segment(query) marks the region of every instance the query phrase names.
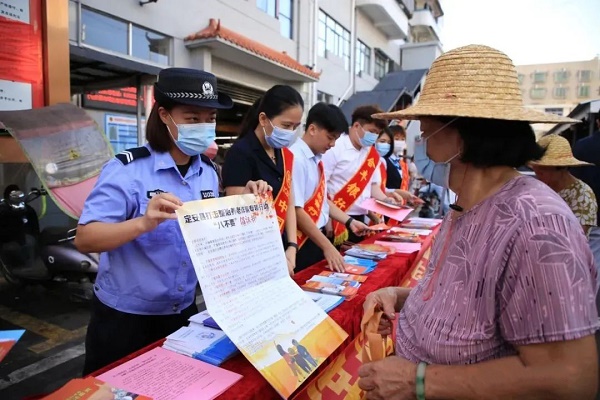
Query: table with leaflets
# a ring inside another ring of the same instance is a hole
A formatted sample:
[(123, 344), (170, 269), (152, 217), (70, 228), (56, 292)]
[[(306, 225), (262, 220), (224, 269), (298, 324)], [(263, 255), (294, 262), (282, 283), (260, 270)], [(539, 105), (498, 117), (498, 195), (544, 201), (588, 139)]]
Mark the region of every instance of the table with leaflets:
[[(378, 263), (374, 271), (368, 274), (368, 278), (360, 287), (356, 295), (349, 299), (344, 300), (339, 306), (329, 312), (329, 316), (349, 335), (346, 341), (328, 358), (328, 362), (334, 359), (360, 332), (360, 326), (363, 310), (363, 304), (368, 294), (380, 288), (399, 285), (407, 274), (417, 255), (418, 254), (393, 254)], [(220, 367), (239, 374), (244, 377), (217, 398), (219, 399), (277, 399), (282, 398), (244, 356), (240, 354), (223, 363)], [(318, 274), (326, 269), (326, 262), (322, 261), (296, 274), (293, 278), (300, 286), (314, 275)], [(93, 376), (98, 376), (162, 344), (163, 339), (94, 373)], [(308, 378), (303, 386), (308, 384), (317, 377), (327, 362)], [(363, 243), (374, 243), (384, 234), (380, 233), (364, 240)]]

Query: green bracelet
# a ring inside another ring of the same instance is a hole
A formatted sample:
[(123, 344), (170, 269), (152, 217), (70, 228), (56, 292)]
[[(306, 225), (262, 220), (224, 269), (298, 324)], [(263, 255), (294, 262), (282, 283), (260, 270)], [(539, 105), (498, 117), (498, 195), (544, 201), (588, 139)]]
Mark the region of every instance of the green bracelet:
[(424, 362), (420, 362), (417, 367), (416, 380), (416, 396), (417, 400), (425, 400), (425, 373), (427, 364)]

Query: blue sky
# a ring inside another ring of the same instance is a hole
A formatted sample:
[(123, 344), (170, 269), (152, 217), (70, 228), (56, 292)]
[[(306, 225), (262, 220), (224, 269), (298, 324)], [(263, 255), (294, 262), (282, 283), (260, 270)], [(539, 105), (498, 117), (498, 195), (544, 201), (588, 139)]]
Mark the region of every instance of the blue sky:
[(593, 58), (600, 53), (600, 0), (440, 0), (445, 14), (443, 19), (442, 34), (442, 41), (445, 51), (464, 45), (476, 43), (492, 46), (506, 53), (517, 64), (531, 64), (586, 60)]

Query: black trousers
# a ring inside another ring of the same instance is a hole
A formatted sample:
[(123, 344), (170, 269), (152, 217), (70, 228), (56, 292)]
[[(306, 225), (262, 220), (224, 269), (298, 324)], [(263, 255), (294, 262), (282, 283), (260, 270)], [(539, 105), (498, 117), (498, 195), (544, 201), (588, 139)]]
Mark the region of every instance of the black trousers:
[(188, 325), (188, 318), (199, 312), (195, 303), (182, 310), (180, 314), (164, 315), (141, 315), (125, 313), (114, 309), (102, 303), (95, 295), (92, 304), (91, 316), (87, 332), (85, 345), (86, 353), (83, 375), (84, 377), (160, 339), (164, 338), (182, 327)]
[[(318, 246), (311, 240), (307, 239), (303, 246), (299, 250), (296, 256), (296, 265), (295, 272), (301, 271), (324, 259), (324, 254), (322, 249)], [(325, 229), (322, 229), (323, 234)]]

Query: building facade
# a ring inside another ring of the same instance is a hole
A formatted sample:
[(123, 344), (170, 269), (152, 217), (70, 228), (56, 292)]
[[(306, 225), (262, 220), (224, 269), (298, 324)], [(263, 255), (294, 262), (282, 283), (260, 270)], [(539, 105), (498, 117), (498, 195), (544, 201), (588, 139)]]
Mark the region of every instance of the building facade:
[(79, 104), (88, 110), (107, 132), (116, 149), (130, 146), (134, 142), (142, 142), (143, 130), (141, 124), (132, 126), (133, 119), (142, 122), (151, 100), (150, 87), (160, 69), (171, 66), (196, 68), (211, 71), (219, 78), (219, 89), (229, 94), (235, 101), (234, 109), (220, 114), (218, 129), (220, 145), (230, 141), (236, 136), (240, 120), (253, 101), (274, 84), (287, 84), (297, 89), (304, 97), (307, 107), (319, 101), (339, 104), (356, 92), (372, 90), (387, 73), (402, 69), (426, 68), (440, 52), (439, 22), (443, 13), (438, 0), (359, 0), (204, 0), (200, 1), (134, 0), (111, 1), (97, 0), (69, 0), (69, 24), (71, 80), (71, 90)]
[[(517, 70), (521, 87), (524, 103), (527, 107), (544, 112), (567, 116), (578, 104), (600, 98), (600, 57), (585, 61), (529, 65), (523, 65), (517, 66)], [(541, 124), (534, 126), (536, 133), (541, 134), (551, 129), (554, 125)]]

